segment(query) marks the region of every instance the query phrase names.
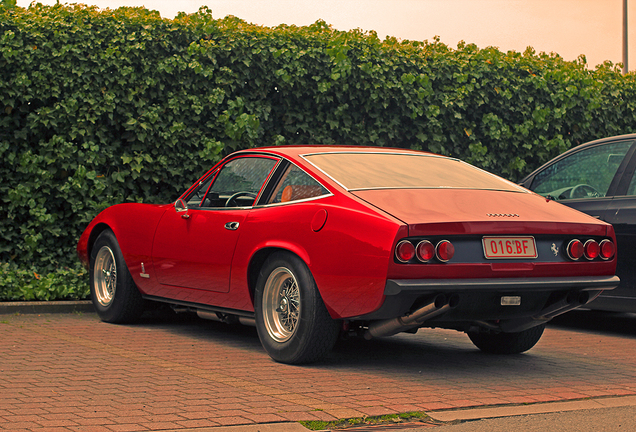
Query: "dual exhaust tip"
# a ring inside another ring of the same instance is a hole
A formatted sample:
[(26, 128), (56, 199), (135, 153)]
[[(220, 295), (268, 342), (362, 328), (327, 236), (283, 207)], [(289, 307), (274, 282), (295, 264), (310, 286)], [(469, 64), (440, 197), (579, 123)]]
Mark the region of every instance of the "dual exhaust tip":
[(442, 314), (456, 307), (459, 303), (459, 296), (455, 294), (448, 297), (442, 293), (433, 298), (430, 302), (412, 312), (401, 317), (393, 318), (376, 322), (370, 324), (364, 336), (368, 340), (373, 338), (391, 336), (395, 334), (419, 327), (426, 321)]

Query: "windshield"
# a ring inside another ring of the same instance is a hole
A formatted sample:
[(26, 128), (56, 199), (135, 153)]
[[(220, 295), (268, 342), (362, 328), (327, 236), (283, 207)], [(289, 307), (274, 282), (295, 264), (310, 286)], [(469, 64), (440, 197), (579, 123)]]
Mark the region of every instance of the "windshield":
[(349, 190), (396, 188), (404, 189), (409, 188), (449, 188), (499, 190), (519, 192), (526, 192), (522, 187), (459, 160), (435, 155), (396, 153), (333, 152), (305, 155), (304, 158)]

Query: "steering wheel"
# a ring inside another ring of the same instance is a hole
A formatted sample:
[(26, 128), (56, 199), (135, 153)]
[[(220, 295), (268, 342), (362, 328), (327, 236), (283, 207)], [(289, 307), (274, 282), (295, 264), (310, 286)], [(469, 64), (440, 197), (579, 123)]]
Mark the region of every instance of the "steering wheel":
[(587, 184), (579, 184), (572, 188), (570, 192), (570, 199), (583, 198), (600, 197), (601, 195), (595, 188)]
[(232, 205), (232, 202), (236, 200), (236, 198), (240, 197), (241, 196), (249, 196), (255, 199), (257, 196), (257, 194), (247, 191), (240, 191), (236, 193), (235, 193), (228, 198), (225, 204), (225, 207), (231, 207), (235, 206), (237, 202), (234, 202), (235, 205)]

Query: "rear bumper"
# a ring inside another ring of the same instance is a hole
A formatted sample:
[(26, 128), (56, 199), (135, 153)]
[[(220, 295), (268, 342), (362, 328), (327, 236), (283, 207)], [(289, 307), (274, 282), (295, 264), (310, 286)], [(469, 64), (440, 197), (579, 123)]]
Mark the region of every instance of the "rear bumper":
[[(615, 289), (621, 281), (617, 276), (584, 276), (586, 277), (506, 278), (461, 279), (391, 279), (386, 282), (384, 293), (385, 299), (383, 304), (376, 312), (356, 318), (363, 320), (381, 320), (405, 315), (416, 305), (441, 294), (449, 297), (459, 297), (459, 303), (456, 308), (431, 321), (449, 320), (454, 322), (461, 321), (513, 319), (520, 317), (534, 315), (558, 298), (565, 297), (568, 293), (587, 292), (590, 299), (594, 299), (601, 291)], [(502, 296), (520, 296), (521, 306), (502, 306)]]
[(616, 276), (599, 276), (597, 277), (536, 278), (513, 278), (491, 279), (410, 279), (388, 280), (385, 287), (384, 296), (392, 296), (415, 293), (419, 295), (431, 293), (456, 293), (464, 291), (545, 291), (568, 290), (610, 290), (616, 288), (621, 280)]

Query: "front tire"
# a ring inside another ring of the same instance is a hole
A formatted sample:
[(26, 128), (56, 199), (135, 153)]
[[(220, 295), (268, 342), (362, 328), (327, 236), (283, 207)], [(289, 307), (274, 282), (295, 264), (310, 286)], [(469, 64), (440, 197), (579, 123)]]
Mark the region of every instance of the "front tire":
[(541, 337), (544, 331), (546, 325), (542, 324), (520, 332), (512, 333), (471, 332), (467, 333), (470, 339), (476, 347), (485, 352), (493, 354), (516, 354), (524, 352), (534, 347)]
[(300, 364), (314, 362), (326, 355), (333, 348), (339, 333), (339, 323), (331, 318), (321, 298), (313, 278), (305, 263), (296, 256), (286, 252), (277, 252), (270, 256), (261, 269), (255, 292), (255, 305), (256, 325), (260, 341), (268, 354), (276, 361), (289, 364)]
[(105, 230), (99, 235), (92, 248), (90, 260), (90, 286), (92, 302), (98, 314), (103, 321), (111, 323), (124, 323), (136, 321), (142, 314), (144, 301), (135, 284), (123, 258), (122, 253), (114, 233), (109, 230)]

